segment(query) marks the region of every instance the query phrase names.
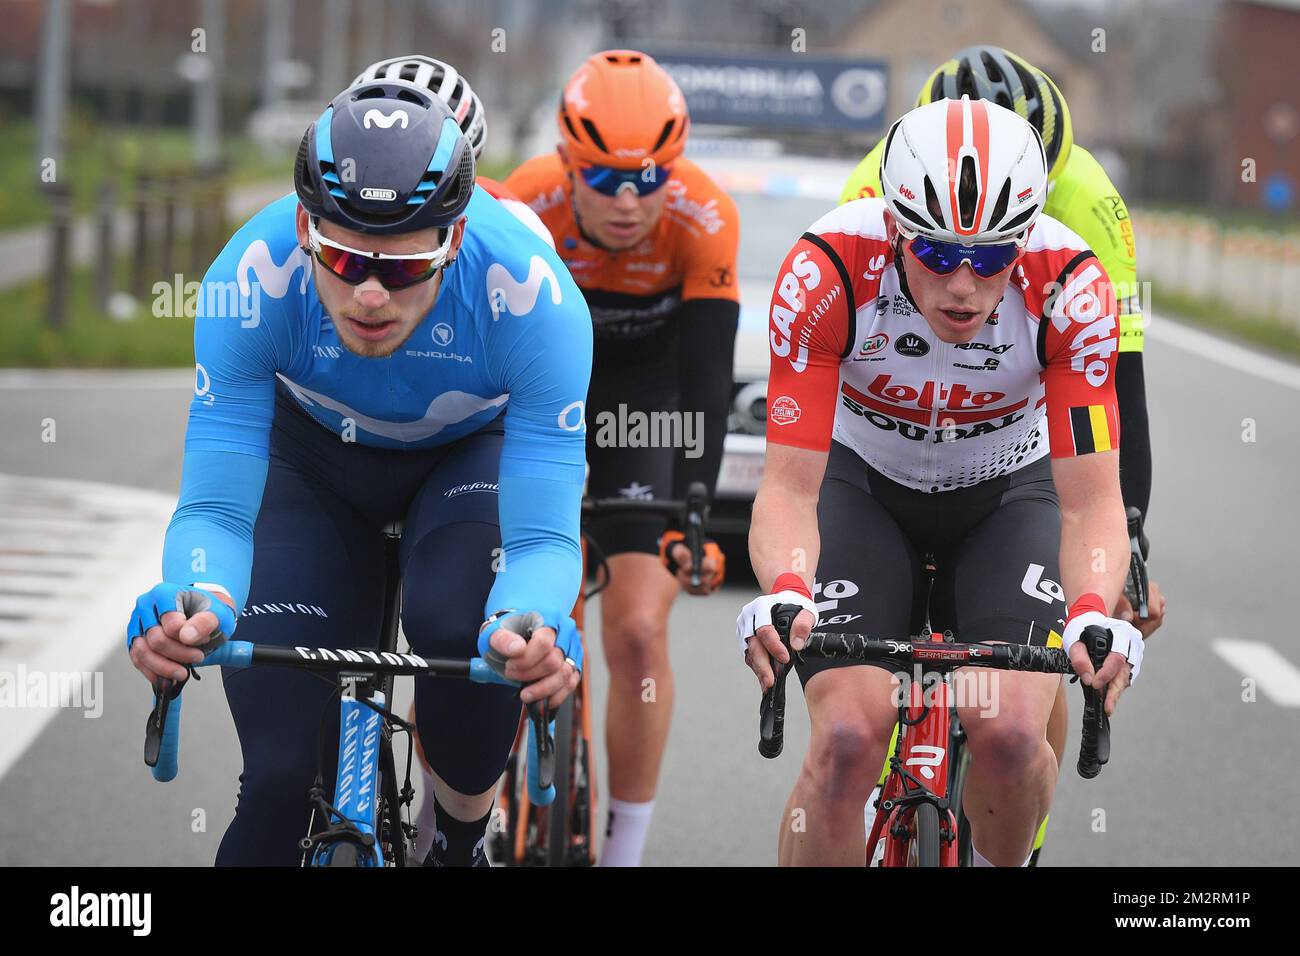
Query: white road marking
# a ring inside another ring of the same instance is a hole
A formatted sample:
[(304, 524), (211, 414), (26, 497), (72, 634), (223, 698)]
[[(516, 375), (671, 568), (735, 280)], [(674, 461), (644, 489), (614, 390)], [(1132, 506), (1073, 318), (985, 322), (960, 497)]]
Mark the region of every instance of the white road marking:
[[(69, 702), (83, 674), (93, 674), (107, 654), (117, 649), (124, 653), (125, 623), (135, 597), (159, 579), (163, 536), (175, 503), (174, 497), (151, 491), (84, 482), (0, 475), (0, 672), (6, 682), (4, 703), (0, 704), (0, 777), (7, 773), (45, 727)], [(69, 675), (59, 688), (65, 695), (58, 706), (8, 706), (27, 699), (19, 680), (50, 682), (52, 675)], [(121, 706), (137, 705), (142, 717), (148, 700), (148, 687), (140, 680), (139, 701), (127, 701)], [(90, 689), (102, 692), (102, 678), (92, 678)], [(67, 547), (69, 536), (75, 538), (76, 548)]]
[(1300, 366), (1273, 357), (1241, 346), (1211, 333), (1156, 316), (1147, 326), (1146, 335), (1163, 344), (1170, 344), (1235, 369), (1292, 389), (1300, 390)]
[(187, 391), (194, 387), (195, 370), (191, 367), (186, 368), (130, 370), (80, 370), (0, 369), (0, 390), (73, 389), (117, 390), (154, 390)]
[(1276, 705), (1291, 707), (1300, 707), (1300, 670), (1270, 645), (1262, 642), (1226, 639), (1212, 641), (1212, 649), (1231, 665), (1245, 676), (1255, 680), (1258, 689)]

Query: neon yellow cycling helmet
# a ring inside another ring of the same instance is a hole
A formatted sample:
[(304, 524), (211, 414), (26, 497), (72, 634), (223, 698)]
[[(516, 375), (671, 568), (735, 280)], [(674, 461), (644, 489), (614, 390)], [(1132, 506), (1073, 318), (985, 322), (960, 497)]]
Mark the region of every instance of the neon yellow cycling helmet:
[(1047, 158), (1049, 179), (1055, 179), (1065, 164), (1073, 142), (1071, 121), (1067, 105), (1057, 86), (1045, 73), (1004, 48), (991, 45), (973, 45), (962, 50), (935, 70), (921, 89), (916, 105), (921, 106), (939, 99), (960, 99), (962, 95), (989, 100), (1017, 113), (1037, 129), (1042, 139)]

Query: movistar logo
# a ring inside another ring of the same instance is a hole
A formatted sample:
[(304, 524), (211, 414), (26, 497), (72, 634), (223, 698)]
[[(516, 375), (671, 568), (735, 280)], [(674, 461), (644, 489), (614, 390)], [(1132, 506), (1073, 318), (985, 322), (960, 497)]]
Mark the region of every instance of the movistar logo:
[(392, 127), (395, 122), (400, 122), (401, 128), (406, 129), (410, 120), (405, 110), (399, 108), (388, 114), (384, 114), (380, 110), (372, 108), (366, 111), (363, 117), (363, 127), (369, 129), (372, 124), (384, 129)]

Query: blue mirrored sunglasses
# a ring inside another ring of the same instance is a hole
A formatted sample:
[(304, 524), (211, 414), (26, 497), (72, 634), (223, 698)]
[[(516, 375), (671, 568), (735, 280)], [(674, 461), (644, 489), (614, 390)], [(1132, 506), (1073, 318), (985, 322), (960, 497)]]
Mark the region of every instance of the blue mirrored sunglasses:
[(1014, 263), (1021, 249), (1021, 244), (1016, 242), (984, 245), (967, 245), (933, 239), (922, 236), (916, 236), (908, 242), (908, 250), (925, 268), (936, 275), (947, 276), (955, 271), (964, 263), (969, 263), (973, 271), (981, 278), (991, 278), (1005, 271)]
[(600, 166), (586, 166), (579, 169), (585, 184), (603, 195), (616, 196), (625, 184), (631, 184), (639, 196), (646, 196), (656, 191), (671, 178), (671, 169), (667, 167), (652, 167), (648, 169), (618, 169)]

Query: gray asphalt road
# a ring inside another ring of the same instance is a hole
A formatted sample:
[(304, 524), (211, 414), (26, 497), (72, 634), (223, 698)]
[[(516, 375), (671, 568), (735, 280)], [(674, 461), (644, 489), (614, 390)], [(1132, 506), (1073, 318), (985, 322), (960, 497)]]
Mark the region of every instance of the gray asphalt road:
[[(1170, 597), (1169, 621), (1149, 648), (1141, 682), (1126, 696), (1116, 722), (1113, 759), (1100, 778), (1083, 782), (1072, 770), (1078, 732), (1073, 729), (1042, 864), (1127, 865), (1294, 864), (1300, 841), (1293, 811), (1300, 793), (1296, 765), (1300, 701), (1281, 702), (1300, 658), (1286, 615), (1300, 524), (1293, 498), (1300, 455), (1300, 424), (1291, 412), (1299, 387), (1217, 363), (1191, 346), (1153, 337), (1146, 356), (1155, 460), (1152, 571)], [(0, 863), (208, 863), (232, 810), (240, 755), (216, 679), (188, 692), (181, 778), (166, 786), (152, 782), (139, 760), (147, 691), (119, 649), (103, 660), (105, 708), (97, 721), (60, 711), (0, 782)], [(807, 738), (806, 717), (796, 684), (791, 684), (786, 753), (773, 763), (756, 754), (756, 687), (734, 649), (733, 616), (750, 591), (737, 587), (706, 599), (681, 599), (670, 623), (679, 697), (646, 862), (654, 864), (767, 864), (773, 861), (776, 827)], [(41, 477), (74, 477), (175, 491), (189, 377), (183, 374), (160, 384), (151, 377), (114, 376), (86, 387), (68, 379), (0, 379), (0, 472)], [(1246, 658), (1225, 640), (1257, 642), (1284, 659)], [(591, 642), (597, 703), (603, 707), (603, 667), (598, 638)], [(40, 442), (40, 418), (60, 422), (55, 445)], [(1245, 676), (1259, 679), (1257, 699), (1243, 701)], [(1254, 421), (1255, 441), (1242, 441), (1246, 419)]]

